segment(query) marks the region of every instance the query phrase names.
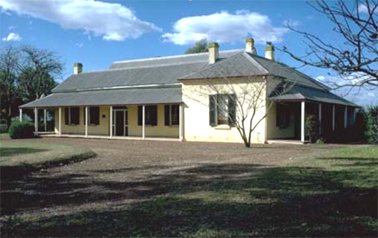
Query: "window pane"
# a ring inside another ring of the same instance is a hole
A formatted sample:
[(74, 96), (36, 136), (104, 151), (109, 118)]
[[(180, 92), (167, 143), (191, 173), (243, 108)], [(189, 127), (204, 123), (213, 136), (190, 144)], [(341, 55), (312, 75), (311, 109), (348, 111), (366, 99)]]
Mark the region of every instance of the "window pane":
[[(145, 125), (157, 125), (157, 106), (145, 106)], [(140, 116), (141, 120), (139, 121), (142, 121), (142, 106), (140, 112), (141, 110)]]
[(90, 120), (89, 124), (99, 125), (99, 107), (90, 107), (89, 110), (90, 108), (89, 112), (90, 116), (89, 118)]
[(218, 124), (228, 124), (228, 95), (218, 95)]
[(70, 124), (70, 120), (69, 116), (70, 112), (69, 114), (69, 109), (70, 108), (66, 107), (64, 112), (65, 124), (65, 125), (69, 125)]
[(174, 125), (179, 125), (179, 105), (171, 105), (171, 124)]
[(79, 107), (72, 107), (70, 108), (71, 114), (71, 124), (78, 125), (79, 125), (79, 116), (80, 118), (79, 111)]

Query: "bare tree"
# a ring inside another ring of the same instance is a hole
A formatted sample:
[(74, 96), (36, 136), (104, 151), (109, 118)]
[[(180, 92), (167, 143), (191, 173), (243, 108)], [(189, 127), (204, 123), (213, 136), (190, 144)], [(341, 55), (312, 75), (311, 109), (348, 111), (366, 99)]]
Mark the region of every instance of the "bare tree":
[(18, 79), (18, 83), (20, 90), (22, 98), (26, 101), (30, 101), (38, 99), (43, 95), (48, 95), (56, 85), (55, 79), (54, 78), (59, 76), (62, 72), (63, 68), (61, 61), (55, 52), (47, 50), (42, 49), (38, 49), (34, 47), (30, 46), (23, 46), (20, 50), (22, 56), (21, 61), (18, 65), (20, 73)]
[(378, 87), (378, 49), (377, 45), (378, 41), (378, 0), (361, 0), (347, 1), (339, 0), (336, 2), (328, 2), (324, 0), (317, 0), (315, 1), (310, 1), (309, 5), (329, 19), (333, 27), (333, 31), (340, 36), (340, 42), (326, 42), (318, 36), (305, 31), (301, 31), (290, 26), (289, 28), (303, 37), (308, 49), (305, 55), (301, 56), (294, 53), (289, 49), (284, 46), (282, 50), (304, 65), (308, 65), (326, 69), (332, 69), (343, 79), (343, 83), (337, 82), (332, 82), (331, 87), (336, 89), (342, 87), (349, 87), (370, 86), (374, 88)]
[[(289, 91), (296, 83), (283, 80), (283, 78), (272, 75), (260, 76), (251, 76), (229, 77), (227, 71), (232, 70), (234, 74), (237, 70), (231, 66), (218, 71), (214, 69), (219, 77), (210, 79), (206, 79), (206, 75), (203, 75), (205, 79), (199, 81), (198, 85), (191, 90), (183, 91), (185, 97), (209, 107), (210, 113), (213, 107), (218, 115), (218, 120), (224, 120), (221, 122), (236, 128), (240, 135), (247, 149), (251, 146), (252, 138), (252, 134), (259, 125), (267, 116), (275, 102), (269, 99), (270, 96), (279, 96)], [(218, 100), (221, 96), (226, 96), (225, 100)], [(209, 96), (209, 103), (204, 103)], [(218, 99), (213, 97), (218, 95)], [(226, 102), (228, 106), (223, 105)], [(229, 65), (233, 65), (231, 61)]]

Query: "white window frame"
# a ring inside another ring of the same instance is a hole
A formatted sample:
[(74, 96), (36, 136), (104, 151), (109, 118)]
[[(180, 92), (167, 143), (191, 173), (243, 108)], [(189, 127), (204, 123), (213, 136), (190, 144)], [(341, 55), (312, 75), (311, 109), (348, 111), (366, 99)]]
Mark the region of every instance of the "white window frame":
[[(180, 114), (179, 116), (180, 112), (179, 114), (180, 106), (177, 104), (169, 104), (169, 126), (179, 126), (180, 122)], [(172, 108), (173, 106), (177, 106), (178, 108), (177, 114), (178, 118), (177, 124), (172, 124), (173, 111)]]

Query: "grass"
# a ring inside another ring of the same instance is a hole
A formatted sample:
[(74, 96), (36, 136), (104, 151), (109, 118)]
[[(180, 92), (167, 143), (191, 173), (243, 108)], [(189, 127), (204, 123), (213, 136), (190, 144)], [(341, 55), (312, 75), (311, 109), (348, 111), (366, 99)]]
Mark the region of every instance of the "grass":
[(5, 140), (10, 139), (9, 134), (7, 133), (0, 133), (0, 140)]
[[(44, 208), (50, 204), (74, 206), (83, 203), (95, 203), (118, 201), (110, 207), (97, 207), (93, 209), (72, 212), (67, 214), (44, 216), (10, 216), (4, 220), (1, 229), (3, 236), (33, 236), (130, 237), (347, 237), (376, 237), (378, 228), (377, 201), (378, 181), (377, 177), (378, 159), (378, 147), (354, 147), (334, 150), (311, 157), (297, 158), (285, 166), (267, 167), (251, 164), (204, 164), (172, 174), (155, 177), (145, 181), (111, 183), (104, 180), (96, 181), (96, 185), (105, 190), (95, 190), (94, 195), (86, 193), (75, 193), (76, 198), (67, 197), (63, 198), (54, 197), (59, 186), (70, 183), (74, 177), (54, 177), (45, 182), (39, 191), (35, 188), (34, 193), (24, 198), (34, 202), (33, 209)], [(67, 190), (90, 186), (82, 182), (70, 184)], [(49, 196), (40, 196), (48, 184), (53, 191)], [(19, 207), (31, 207), (21, 200), (13, 202)], [(26, 189), (30, 192), (35, 183), (41, 180), (32, 180)], [(124, 202), (121, 197), (134, 198), (134, 202)], [(130, 194), (123, 193), (131, 188), (134, 192)], [(139, 188), (144, 192), (137, 193)]]
[(95, 156), (95, 153), (89, 150), (72, 146), (55, 144), (40, 143), (38, 139), (32, 140), (5, 140), (1, 141), (0, 154), (0, 159), (1, 177), (13, 176), (17, 173), (25, 173), (43, 168), (47, 168), (78, 161), (84, 160)]

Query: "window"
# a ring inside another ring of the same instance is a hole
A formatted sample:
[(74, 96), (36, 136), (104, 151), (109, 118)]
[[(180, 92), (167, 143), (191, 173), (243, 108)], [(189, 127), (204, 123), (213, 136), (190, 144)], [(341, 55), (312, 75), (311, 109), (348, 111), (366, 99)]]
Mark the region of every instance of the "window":
[[(89, 125), (99, 125), (100, 123), (100, 111), (99, 107), (89, 107), (88, 109), (89, 121)], [(84, 117), (83, 115), (84, 121), (84, 126), (86, 122), (86, 117), (85, 108), (84, 106), (83, 111)]]
[(280, 103), (277, 103), (276, 106), (276, 126), (282, 129), (286, 128), (290, 126), (290, 114), (289, 109), (287, 106)]
[(65, 110), (65, 125), (79, 125), (79, 116), (80, 118), (79, 111), (79, 107), (66, 107)]
[[(157, 126), (157, 106), (155, 105), (153, 106), (145, 106), (145, 125)], [(138, 106), (138, 125), (141, 126), (142, 124), (143, 114), (142, 116), (143, 106)]]
[(165, 126), (178, 125), (179, 125), (179, 105), (165, 105)]
[(220, 125), (224, 125), (235, 126), (236, 118), (236, 95), (234, 94), (220, 94), (216, 95), (210, 95), (209, 99), (210, 121), (210, 125), (213, 126)]

